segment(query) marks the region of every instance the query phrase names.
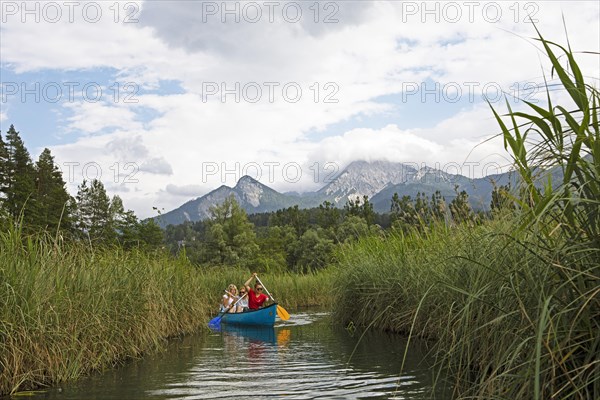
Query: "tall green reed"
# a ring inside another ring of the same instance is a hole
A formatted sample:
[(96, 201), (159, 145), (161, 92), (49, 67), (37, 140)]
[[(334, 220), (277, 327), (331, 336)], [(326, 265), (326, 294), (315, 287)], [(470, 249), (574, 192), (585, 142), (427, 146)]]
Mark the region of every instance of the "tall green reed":
[[(48, 236), (25, 236), (18, 228), (11, 227), (0, 233), (0, 395), (76, 378), (93, 370), (102, 369), (162, 348), (166, 338), (205, 329), (207, 321), (218, 311), (218, 303), (227, 283), (242, 284), (250, 274), (248, 270), (219, 267), (201, 269), (191, 265), (184, 257), (175, 259), (162, 252), (148, 252), (135, 249), (126, 251), (118, 247), (92, 249), (84, 243), (62, 243), (60, 238)], [(327, 281), (315, 276), (297, 277), (290, 275), (265, 275), (262, 279), (277, 295), (277, 300), (291, 306), (306, 305), (323, 300)]]
[[(527, 102), (531, 113), (510, 111), (504, 117), (510, 120), (508, 126), (494, 109), (494, 114), (501, 128), (506, 148), (512, 156), (522, 181), (520, 204), (522, 209), (521, 229), (526, 229), (535, 234), (535, 243), (530, 249), (548, 265), (549, 284), (545, 291), (540, 293), (534, 375), (534, 398), (539, 399), (548, 394), (556, 397), (593, 398), (600, 397), (600, 297), (600, 127), (599, 120), (600, 90), (586, 81), (569, 43), (565, 46), (547, 40), (538, 32), (537, 40), (542, 46), (552, 66), (552, 75), (558, 76), (562, 91), (568, 94), (569, 104), (555, 104), (549, 85), (546, 85), (546, 108)], [(547, 169), (560, 170), (560, 181), (554, 183)], [(545, 173), (545, 184), (540, 188), (533, 176)], [(566, 61), (565, 67), (560, 60)]]
[[(369, 238), (346, 248), (339, 256), (336, 314), (338, 319), (432, 339), (434, 352), (453, 385), (456, 397), (484, 399), (600, 399), (600, 267), (599, 222), (600, 148), (598, 118), (599, 91), (585, 82), (571, 50), (545, 40), (539, 38), (563, 87), (571, 99), (572, 105), (554, 105), (549, 88), (546, 109), (529, 102), (533, 114), (510, 110), (502, 117), (494, 110), (508, 151), (512, 154), (522, 182), (521, 197), (515, 197), (521, 206), (515, 211), (507, 210), (477, 227), (434, 225), (423, 231), (393, 234), (384, 239)], [(558, 48), (568, 62), (568, 68), (562, 67), (553, 48)], [(561, 179), (554, 183), (549, 170)]]
[(16, 229), (12, 229), (0, 233), (0, 367), (0, 393), (7, 393), (77, 377), (91, 370), (105, 367), (159, 348), (166, 337), (196, 330), (208, 316), (205, 298), (198, 293), (196, 283), (200, 280), (193, 267), (183, 262), (176, 262), (159, 253), (154, 254), (138, 251), (124, 252), (116, 247), (93, 251), (80, 244), (63, 245), (48, 237), (25, 237)]

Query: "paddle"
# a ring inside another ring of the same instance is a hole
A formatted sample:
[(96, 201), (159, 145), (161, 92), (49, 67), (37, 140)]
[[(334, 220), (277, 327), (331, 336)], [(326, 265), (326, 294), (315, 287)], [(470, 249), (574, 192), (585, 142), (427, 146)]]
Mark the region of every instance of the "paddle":
[(236, 306), (238, 302), (244, 298), (247, 294), (248, 293), (244, 293), (244, 295), (239, 298), (234, 304), (230, 306), (225, 310), (223, 311), (217, 316), (211, 320), (210, 320), (208, 324), (209, 328), (217, 329), (221, 326), (220, 325), (221, 320), (226, 313), (232, 308)]
[[(281, 319), (286, 321), (290, 319), (290, 315), (282, 306), (278, 305), (277, 306), (277, 314)], [(274, 298), (272, 296), (267, 289), (260, 279), (255, 274), (255, 276), (258, 281), (263, 287), (273, 302), (275, 302)]]

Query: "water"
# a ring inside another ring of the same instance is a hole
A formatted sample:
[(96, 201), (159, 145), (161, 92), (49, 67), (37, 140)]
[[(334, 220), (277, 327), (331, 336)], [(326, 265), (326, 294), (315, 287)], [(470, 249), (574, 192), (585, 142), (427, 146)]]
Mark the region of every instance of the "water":
[[(411, 344), (402, 374), (401, 367), (406, 340), (400, 336), (377, 332), (367, 332), (359, 342), (361, 334), (334, 327), (327, 314), (315, 312), (294, 313), (289, 321), (277, 323), (275, 329), (244, 329), (223, 327), (222, 332), (188, 337), (171, 342), (166, 352), (151, 356), (116, 369), (36, 394), (32, 399), (187, 399), (257, 398), (316, 399), (432, 399), (430, 389), (435, 371), (422, 346)], [(438, 389), (435, 398), (444, 399), (450, 397)]]

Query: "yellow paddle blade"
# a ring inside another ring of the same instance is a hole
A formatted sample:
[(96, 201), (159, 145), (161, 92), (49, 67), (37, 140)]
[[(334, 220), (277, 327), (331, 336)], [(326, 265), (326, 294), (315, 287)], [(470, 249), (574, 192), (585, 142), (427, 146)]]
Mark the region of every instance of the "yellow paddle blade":
[(277, 308), (277, 314), (282, 320), (286, 321), (290, 319), (290, 314), (282, 307), (278, 305)]

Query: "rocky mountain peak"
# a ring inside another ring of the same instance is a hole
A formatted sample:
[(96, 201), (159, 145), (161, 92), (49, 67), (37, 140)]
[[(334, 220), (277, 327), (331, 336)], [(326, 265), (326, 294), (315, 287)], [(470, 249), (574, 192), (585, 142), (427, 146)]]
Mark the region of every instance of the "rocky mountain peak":
[[(334, 180), (318, 191), (300, 194), (296, 193), (279, 193), (249, 176), (242, 176), (233, 188), (223, 185), (203, 196), (187, 202), (180, 207), (162, 215), (156, 220), (161, 226), (205, 219), (210, 217), (210, 208), (221, 203), (228, 197), (233, 195), (247, 213), (268, 212), (297, 205), (303, 208), (317, 207), (324, 201), (332, 202), (339, 207), (343, 206), (347, 200), (367, 195), (372, 202), (377, 212), (389, 212), (390, 200), (394, 193), (415, 197), (419, 192), (429, 196), (438, 191), (449, 201), (455, 194), (455, 184), (468, 192), (472, 205), (478, 209), (484, 209), (490, 202), (492, 186), (486, 178), (472, 180), (460, 175), (454, 175), (429, 167), (417, 168), (413, 165), (386, 161), (361, 161), (351, 162)], [(502, 174), (494, 178), (499, 185), (510, 181), (507, 174)]]
[(377, 161), (369, 162), (361, 160), (353, 162), (346, 167), (333, 181), (319, 191), (329, 196), (333, 196), (336, 203), (342, 203), (350, 198), (366, 196), (371, 197), (387, 186), (403, 183), (407, 181), (413, 177), (417, 171), (414, 167), (406, 164), (386, 161)]
[(246, 175), (240, 178), (233, 190), (246, 202), (255, 207), (260, 206), (262, 194), (269, 188), (262, 184), (258, 181), (251, 177)]

